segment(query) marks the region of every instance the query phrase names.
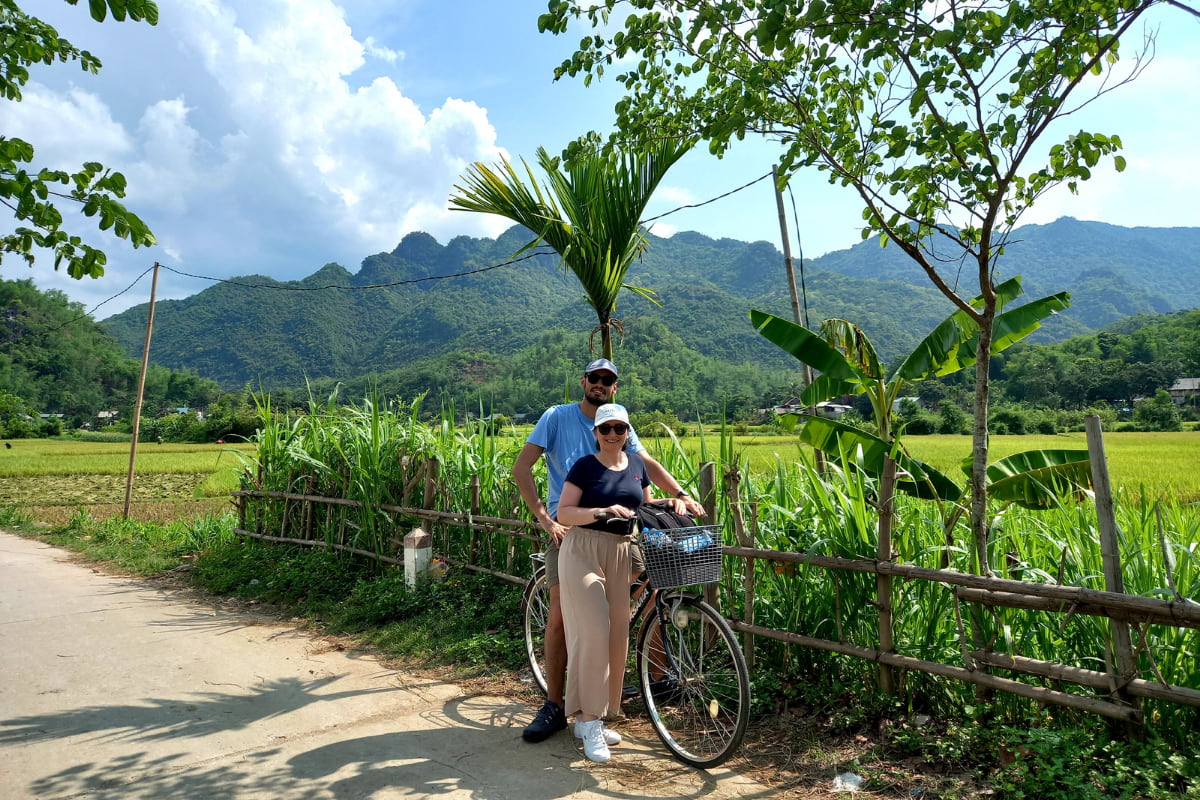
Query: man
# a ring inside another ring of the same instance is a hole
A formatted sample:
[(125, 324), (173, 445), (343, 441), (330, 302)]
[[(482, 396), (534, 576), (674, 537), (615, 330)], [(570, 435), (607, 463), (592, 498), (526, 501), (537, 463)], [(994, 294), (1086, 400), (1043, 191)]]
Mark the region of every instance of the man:
[[(550, 594), (550, 605), (544, 644), (548, 700), (522, 735), (527, 742), (540, 742), (567, 726), (563, 706), (566, 663), (566, 644), (560, 607), (557, 562), (559, 545), (568, 528), (558, 523), (555, 516), (566, 475), (576, 460), (595, 451), (595, 439), (592, 431), (597, 407), (614, 401), (619, 373), (611, 361), (601, 358), (588, 363), (581, 380), (584, 395), (580, 402), (553, 406), (542, 415), (514, 463), (512, 474), (525, 503), (550, 539), (546, 554), (546, 569)], [(672, 504), (675, 511), (699, 517), (704, 515), (704, 507), (691, 497), (663, 467), (647, 453), (631, 429), (626, 450), (641, 454), (652, 482), (677, 501)], [(531, 470), (542, 455), (546, 460), (548, 479), (548, 496), (544, 503), (538, 493)]]

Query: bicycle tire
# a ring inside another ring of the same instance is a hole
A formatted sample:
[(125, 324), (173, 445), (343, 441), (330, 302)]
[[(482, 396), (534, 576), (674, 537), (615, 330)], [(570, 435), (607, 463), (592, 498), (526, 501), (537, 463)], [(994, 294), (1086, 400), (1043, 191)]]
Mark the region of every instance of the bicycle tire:
[(538, 567), (531, 578), (527, 581), (522, 598), (522, 612), (526, 652), (533, 680), (545, 695), (548, 690), (545, 669), (545, 631), (549, 613), (550, 593), (544, 567)]
[[(663, 601), (667, 619), (665, 629), (666, 647), (650, 631), (660, 622), (658, 613), (647, 616), (638, 635), (637, 668), (647, 714), (657, 735), (679, 761), (703, 769), (719, 766), (739, 748), (747, 729), (751, 705), (748, 666), (732, 630), (723, 616), (697, 596), (674, 594)], [(655, 692), (662, 671), (667, 663), (678, 688), (669, 695)]]

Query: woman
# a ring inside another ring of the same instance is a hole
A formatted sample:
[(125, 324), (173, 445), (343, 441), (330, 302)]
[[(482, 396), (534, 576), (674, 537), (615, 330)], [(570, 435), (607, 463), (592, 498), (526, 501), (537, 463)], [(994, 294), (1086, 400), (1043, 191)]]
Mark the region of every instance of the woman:
[(610, 760), (609, 746), (621, 742), (620, 735), (604, 727), (603, 716), (619, 712), (628, 647), (629, 604), (632, 536), (637, 505), (650, 500), (650, 480), (640, 455), (624, 451), (630, 428), (627, 410), (619, 404), (604, 404), (597, 409), (593, 426), (598, 451), (577, 461), (567, 474), (556, 514), (559, 522), (570, 527), (562, 542), (559, 557), (560, 589), (568, 652), (565, 711), (575, 715), (575, 736), (582, 739), (586, 757), (601, 763)]

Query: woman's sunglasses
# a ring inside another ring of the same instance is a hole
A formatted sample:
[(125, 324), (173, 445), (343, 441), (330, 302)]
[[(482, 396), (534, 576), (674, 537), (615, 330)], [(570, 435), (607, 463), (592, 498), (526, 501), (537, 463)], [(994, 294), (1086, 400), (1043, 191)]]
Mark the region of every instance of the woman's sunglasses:
[(603, 423), (595, 427), (601, 435), (607, 435), (611, 432), (614, 432), (619, 435), (623, 435), (629, 430), (629, 426), (623, 423)]
[(616, 377), (610, 374), (589, 373), (586, 377), (589, 383), (594, 384), (600, 383), (607, 387), (611, 386), (617, 381)]

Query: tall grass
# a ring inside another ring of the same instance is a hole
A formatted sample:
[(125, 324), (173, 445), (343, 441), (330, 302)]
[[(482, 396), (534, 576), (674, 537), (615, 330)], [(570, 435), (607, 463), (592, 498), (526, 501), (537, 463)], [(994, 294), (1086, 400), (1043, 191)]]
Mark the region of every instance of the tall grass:
[[(361, 500), (363, 507), (325, 512), (322, 519), (304, 519), (302, 503), (258, 503), (254, 522), (275, 533), (283, 527), (362, 548), (387, 551), (414, 522), (382, 511), (379, 505), (423, 506), (431, 461), (440, 471), (431, 500), (436, 509), (466, 512), (472, 509), (471, 479), (479, 480), (478, 514), (511, 518), (526, 513), (508, 474), (521, 439), (477, 423), (459, 426), (449, 410), (433, 426), (419, 422), (419, 403), (381, 403), (374, 397), (342, 407), (331, 397), (297, 418), (274, 414), (265, 400), (256, 453), (246, 456), (245, 484), (263, 489)], [(682, 441), (670, 433), (652, 444), (659, 461), (694, 492), (703, 461), (718, 462), (718, 479), (738, 478), (717, 491), (717, 518), (724, 523), (726, 543), (734, 544), (732, 502), (746, 520), (756, 547), (860, 559), (875, 559), (878, 517), (873, 502), (879, 487), (861, 471), (830, 467), (820, 475), (805, 451), (782, 446), (766, 460), (726, 426)], [(895, 648), (900, 653), (943, 663), (964, 665), (963, 652), (986, 644), (999, 652), (1105, 671), (1111, 669), (1110, 622), (1100, 617), (1019, 610), (960, 607), (948, 586), (926, 581), (894, 581)], [(879, 647), (874, 574), (825, 570), (806, 563), (779, 565), (753, 560), (756, 624), (871, 648)], [(990, 510), (990, 561), (1007, 577), (1104, 589), (1094, 506), (1070, 500), (1046, 512), (994, 505)], [(1200, 515), (1196, 506), (1123, 488), (1116, 497), (1127, 593), (1193, 599), (1200, 597)], [(760, 702), (831, 702), (875, 692), (876, 669), (872, 663), (759, 638), (755, 682)], [(901, 496), (897, 498), (893, 560), (925, 567), (972, 571), (968, 517), (953, 507)], [(1135, 631), (1141, 677), (1200, 689), (1197, 631), (1144, 625)], [(438, 554), (520, 571), (521, 558), (512, 567), (505, 559), (528, 550), (530, 544), (497, 535), (473, 537), (463, 527), (439, 526), (433, 531)], [(910, 707), (951, 715), (975, 701), (975, 687), (921, 674), (902, 673), (903, 701)], [(732, 616), (744, 615), (745, 559), (729, 558), (721, 589), (723, 606)], [(1183, 733), (1200, 723), (1196, 709), (1147, 702), (1150, 718), (1166, 730)], [(1023, 721), (1035, 708), (1030, 700), (1004, 695), (993, 706), (1010, 722)]]
[[(383, 554), (399, 552), (404, 534), (421, 520), (415, 517), (408, 519), (384, 510), (380, 506), (424, 507), (428, 492), (433, 509), (463, 513), (472, 512), (471, 485), (477, 478), (480, 494), (476, 514), (512, 517), (520, 505), (517, 493), (508, 476), (517, 447), (511, 438), (500, 439), (483, 423), (460, 429), (449, 411), (432, 427), (419, 421), (421, 399), (406, 404), (369, 397), (358, 403), (342, 407), (332, 394), (323, 404), (311, 399), (307, 415), (288, 417), (273, 413), (268, 399), (261, 400), (262, 426), (255, 438), (257, 452), (243, 456), (247, 467), (243, 481), (245, 488), (342, 498), (360, 502), (360, 506), (315, 511), (322, 519), (303, 518), (306, 505), (287, 501), (254, 504), (253, 525), (303, 538), (311, 537)], [(496, 564), (506, 549), (492, 537), (471, 538), (453, 533), (449, 526), (433, 526), (443, 555), (464, 559), (473, 543), (477, 548), (474, 559)]]

